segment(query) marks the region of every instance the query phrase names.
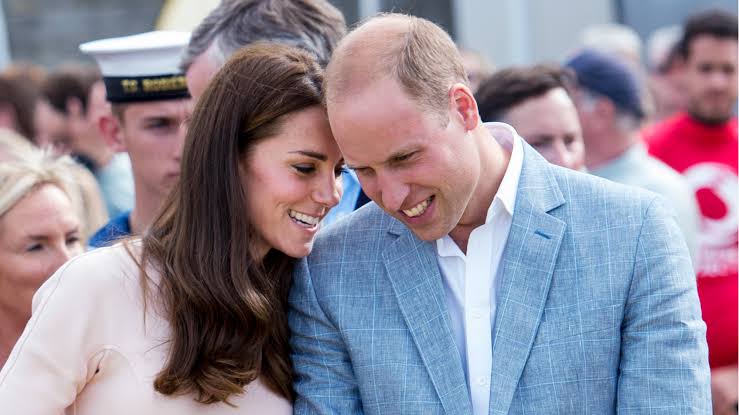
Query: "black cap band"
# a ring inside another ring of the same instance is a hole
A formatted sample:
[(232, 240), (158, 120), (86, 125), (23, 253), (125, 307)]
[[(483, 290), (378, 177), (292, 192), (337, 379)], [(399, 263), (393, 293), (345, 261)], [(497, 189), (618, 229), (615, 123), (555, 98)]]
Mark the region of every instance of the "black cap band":
[(126, 77), (104, 77), (104, 81), (106, 89), (107, 100), (112, 103), (123, 103), (173, 99), (190, 97), (184, 75), (180, 74), (167, 74), (169, 75)]

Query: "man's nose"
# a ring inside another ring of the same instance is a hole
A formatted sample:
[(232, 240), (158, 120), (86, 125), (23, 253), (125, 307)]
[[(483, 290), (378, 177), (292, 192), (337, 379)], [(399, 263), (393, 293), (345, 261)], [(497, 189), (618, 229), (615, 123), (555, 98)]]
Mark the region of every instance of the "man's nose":
[(409, 186), (401, 181), (398, 176), (390, 173), (378, 173), (378, 190), (380, 191), (382, 203), (385, 208), (390, 211), (397, 211), (401, 209), (403, 204), (409, 193)]

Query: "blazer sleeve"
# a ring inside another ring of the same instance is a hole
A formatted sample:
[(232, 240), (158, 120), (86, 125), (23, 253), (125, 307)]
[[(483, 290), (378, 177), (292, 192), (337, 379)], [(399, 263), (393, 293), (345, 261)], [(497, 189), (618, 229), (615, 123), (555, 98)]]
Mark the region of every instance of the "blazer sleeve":
[(325, 314), (318, 301), (307, 260), (302, 258), (296, 265), (293, 277), (293, 285), (290, 295), (289, 323), (291, 331), (292, 360), (295, 373), (294, 387), (296, 392), (296, 399), (294, 409), (294, 414), (362, 414), (361, 399), (349, 355), (340, 332)]
[(706, 326), (702, 320), (695, 279), (687, 248), (672, 214), (664, 207), (661, 197), (656, 197), (646, 209), (641, 231), (638, 238), (630, 291), (626, 301), (622, 331), (621, 354), (618, 383), (617, 408), (619, 413), (711, 413), (710, 377), (706, 339)]
[(98, 342), (99, 334), (94, 319), (99, 312), (95, 276), (90, 274), (73, 259), (58, 270), (36, 293), (33, 299), (32, 316), (12, 351), (0, 374), (0, 413), (36, 415), (62, 414), (75, 400), (77, 395), (94, 375), (97, 363), (103, 354)]

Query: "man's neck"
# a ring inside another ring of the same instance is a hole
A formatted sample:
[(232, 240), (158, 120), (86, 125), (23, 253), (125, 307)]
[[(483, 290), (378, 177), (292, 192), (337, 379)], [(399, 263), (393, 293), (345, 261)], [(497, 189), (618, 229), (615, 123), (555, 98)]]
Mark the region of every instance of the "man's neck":
[(587, 168), (592, 170), (597, 169), (621, 156), (637, 142), (639, 135), (638, 131), (626, 133), (615, 131), (594, 143), (590, 142), (586, 144), (586, 155), (585, 160)]
[(482, 124), (472, 132), (480, 150), (480, 176), (476, 187), (464, 213), (458, 224), (450, 231), (449, 235), (465, 255), (469, 238), (472, 231), (485, 223), (488, 211), (501, 184), (510, 160), (511, 152), (503, 148), (487, 129)]
[(90, 148), (80, 149), (81, 156), (83, 156), (93, 163), (95, 170), (105, 167), (109, 164), (115, 152), (106, 145), (101, 146), (90, 146)]
[(129, 224), (132, 234), (142, 234), (154, 220), (155, 216), (164, 200), (164, 197), (152, 192), (146, 192), (138, 186), (135, 186), (135, 204), (133, 209), (129, 218)]
[(100, 150), (95, 152), (95, 154), (91, 156), (91, 158), (95, 164), (97, 170), (105, 167), (109, 164), (113, 157), (115, 153), (106, 147), (106, 148)]

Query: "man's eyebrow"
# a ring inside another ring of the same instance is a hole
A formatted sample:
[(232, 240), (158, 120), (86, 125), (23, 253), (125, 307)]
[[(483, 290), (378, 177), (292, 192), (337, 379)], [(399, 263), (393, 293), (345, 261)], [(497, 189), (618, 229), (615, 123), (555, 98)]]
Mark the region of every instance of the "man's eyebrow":
[(296, 151), (291, 151), (288, 153), (293, 154), (300, 154), (309, 157), (314, 158), (321, 161), (326, 161), (328, 157), (324, 154), (312, 151), (300, 150)]
[(415, 145), (413, 146), (408, 146), (410, 147), (400, 149), (389, 155), (385, 162), (385, 164), (390, 163), (397, 159), (412, 153), (419, 151), (420, 147)]
[[(421, 150), (421, 147), (417, 145), (411, 145), (411, 146), (396, 151), (388, 156), (382, 164), (390, 164), (394, 162), (398, 158)], [(357, 166), (347, 162), (346, 164), (348, 168), (355, 170), (365, 168), (366, 166), (357, 165)]]

